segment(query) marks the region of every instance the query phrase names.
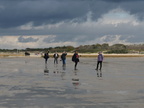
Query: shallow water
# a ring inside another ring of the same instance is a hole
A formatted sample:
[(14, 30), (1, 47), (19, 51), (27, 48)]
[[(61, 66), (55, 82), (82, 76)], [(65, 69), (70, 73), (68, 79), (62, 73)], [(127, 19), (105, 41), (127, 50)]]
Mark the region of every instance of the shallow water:
[(141, 57), (137, 58), (105, 58), (103, 65), (102, 71), (95, 71), (96, 65), (96, 58), (80, 58), (80, 62), (78, 65), (78, 70), (74, 70), (74, 64), (71, 60), (71, 58), (67, 58), (67, 64), (65, 68), (61, 67), (63, 66), (60, 60), (58, 65), (54, 65), (53, 58), (50, 58), (47, 65), (44, 64), (44, 58), (30, 58), (1, 58), (0, 61), (0, 108), (140, 108), (144, 107), (144, 83), (143, 85), (144, 79), (144, 58)]

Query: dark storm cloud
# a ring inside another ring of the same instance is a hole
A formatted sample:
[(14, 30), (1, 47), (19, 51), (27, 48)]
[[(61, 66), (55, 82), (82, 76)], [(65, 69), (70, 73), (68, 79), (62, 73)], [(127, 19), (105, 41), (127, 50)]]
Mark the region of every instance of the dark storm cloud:
[[(0, 2), (2, 8), (0, 10), (0, 27), (3, 28), (10, 27), (14, 27), (19, 26), (32, 21), (32, 23), (33, 21), (35, 26), (43, 24), (56, 23), (61, 21), (65, 21), (80, 17), (83, 17), (87, 12), (86, 2), (74, 1), (69, 1), (45, 0), (33, 0), (19, 1), (15, 0), (13, 1), (5, 1)], [(80, 7), (81, 5), (81, 9)]]
[(35, 39), (31, 37), (25, 38), (27, 37), (20, 36), (18, 39), (19, 42), (24, 43), (35, 42), (39, 40), (37, 39)]
[(126, 2), (139, 1), (144, 1), (142, 0), (104, 0), (102, 1), (111, 2)]
[(1, 0), (0, 3), (0, 28), (7, 28), (20, 26), (25, 24), (29, 22), (33, 22), (34, 24), (34, 26), (36, 26), (44, 24), (50, 24), (57, 23), (63, 21), (68, 21), (72, 20), (74, 21), (81, 22), (86, 20), (86, 15), (90, 10), (92, 13), (92, 18), (93, 20), (97, 20), (99, 18), (104, 14), (108, 12), (108, 11), (117, 7), (120, 7), (128, 11), (132, 14), (139, 16), (139, 19), (143, 20), (144, 15), (144, 11), (143, 4), (144, 6), (144, 1), (140, 0)]

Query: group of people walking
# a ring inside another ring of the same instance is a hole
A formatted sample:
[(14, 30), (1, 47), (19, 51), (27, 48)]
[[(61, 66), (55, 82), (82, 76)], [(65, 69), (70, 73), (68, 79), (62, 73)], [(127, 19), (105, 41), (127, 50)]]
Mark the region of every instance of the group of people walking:
[[(100, 71), (102, 69), (102, 65), (103, 59), (104, 58), (101, 51), (100, 53), (99, 51), (97, 59), (96, 71), (97, 70), (99, 69)], [(79, 61), (79, 56), (77, 51), (75, 51), (72, 57), (72, 61), (76, 64), (74, 64), (74, 69), (77, 70), (77, 65), (80, 60)], [(67, 53), (64, 51), (61, 56), (61, 60), (64, 67), (66, 64), (66, 59)], [(56, 51), (53, 56), (54, 60), (54, 64), (58, 64), (58, 61), (59, 55)], [(49, 51), (44, 54), (45, 63), (46, 65), (49, 58)]]
[[(61, 60), (63, 64), (63, 66), (66, 65), (66, 59), (67, 53), (64, 51), (61, 56)], [(58, 64), (58, 61), (59, 55), (56, 51), (53, 56), (54, 60), (54, 64)], [(45, 63), (46, 65), (49, 58), (49, 51), (44, 54)]]

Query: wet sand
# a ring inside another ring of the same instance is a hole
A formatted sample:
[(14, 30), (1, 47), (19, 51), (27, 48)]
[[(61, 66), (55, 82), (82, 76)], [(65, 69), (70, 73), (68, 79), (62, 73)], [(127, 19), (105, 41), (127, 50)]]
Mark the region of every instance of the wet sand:
[(74, 65), (70, 58), (67, 58), (67, 63), (66, 67), (62, 67), (61, 60), (58, 65), (53, 65), (53, 58), (50, 58), (47, 65), (44, 64), (44, 58), (38, 58), (26, 57), (18, 58), (12, 57), (14, 58), (0, 58), (0, 108), (144, 108), (144, 89), (143, 85), (144, 79), (144, 57), (135, 57), (129, 58), (125, 57), (119, 58), (105, 58), (103, 65), (102, 71), (95, 71), (96, 62), (96, 58), (80, 58), (80, 62), (78, 65), (78, 70), (74, 70)]

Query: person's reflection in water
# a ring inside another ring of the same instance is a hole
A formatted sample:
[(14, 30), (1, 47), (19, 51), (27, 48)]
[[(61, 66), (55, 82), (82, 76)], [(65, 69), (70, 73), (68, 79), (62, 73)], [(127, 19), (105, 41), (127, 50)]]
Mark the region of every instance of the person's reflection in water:
[(62, 68), (63, 72), (61, 72), (61, 77), (63, 81), (64, 79), (64, 78), (66, 71), (65, 73), (66, 67), (66, 65), (63, 65)]
[(74, 71), (75, 77), (77, 74), (77, 70)]
[(54, 64), (54, 70), (57, 74), (59, 70), (58, 68), (58, 64)]
[(66, 69), (66, 65), (63, 65), (62, 68), (65, 72)]
[(62, 80), (66, 80), (64, 79), (65, 73), (65, 72), (61, 72), (61, 76)]
[(48, 64), (45, 64), (44, 75), (48, 75), (49, 71), (47, 65)]
[(54, 64), (54, 67), (57, 68), (58, 68), (58, 64)]
[(75, 82), (72, 83), (75, 88), (75, 89), (79, 89), (78, 88), (80, 84), (79, 81)]
[(76, 88), (77, 90), (80, 85), (79, 78), (77, 76), (77, 71), (75, 69), (74, 74), (75, 75), (73, 79), (72, 77), (72, 83), (75, 88), (75, 90)]
[(97, 77), (102, 77), (102, 71), (100, 70), (98, 71), (97, 69)]

